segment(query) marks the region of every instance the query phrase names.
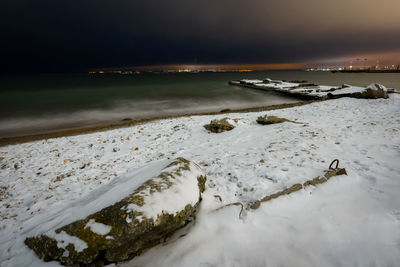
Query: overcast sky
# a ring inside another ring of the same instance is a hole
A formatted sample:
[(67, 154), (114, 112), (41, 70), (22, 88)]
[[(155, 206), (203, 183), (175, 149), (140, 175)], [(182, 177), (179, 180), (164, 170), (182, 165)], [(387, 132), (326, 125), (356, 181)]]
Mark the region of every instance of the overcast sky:
[(262, 63), (313, 62), (322, 60), (357, 56), (386, 54), (395, 61), (400, 59), (400, 0), (214, 0), (96, 0), (65, 1), (49, 0), (2, 0), (0, 4), (1, 50), (1, 66), (3, 70), (15, 68), (36, 71), (76, 71), (99, 67), (157, 65), (183, 63), (187, 64)]

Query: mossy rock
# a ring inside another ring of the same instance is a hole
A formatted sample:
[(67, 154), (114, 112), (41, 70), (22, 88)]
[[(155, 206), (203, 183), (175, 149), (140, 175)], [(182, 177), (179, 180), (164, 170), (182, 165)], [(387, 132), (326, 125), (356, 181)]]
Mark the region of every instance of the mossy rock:
[(377, 84), (372, 84), (367, 87), (366, 88), (361, 94), (356, 97), (360, 98), (373, 99), (382, 98), (388, 98), (388, 93), (387, 89), (383, 85)]
[[(205, 189), (206, 177), (198, 165), (183, 158), (177, 158), (165, 167), (158, 176), (149, 179), (120, 201), (82, 219), (58, 228), (53, 232), (34, 237), (26, 237), (25, 244), (33, 250), (44, 261), (57, 260), (66, 265), (92, 266), (127, 260), (134, 257), (143, 251), (160, 243), (177, 230), (186, 224), (193, 216), (201, 200), (201, 194)], [(175, 207), (164, 207), (166, 201), (178, 199), (179, 210)], [(185, 198), (175, 192), (191, 190), (193, 194)], [(160, 211), (154, 211), (154, 207), (161, 209)], [(163, 199), (162, 203), (159, 199)]]
[(233, 125), (228, 122), (228, 118), (223, 118), (225, 119), (217, 120), (213, 120), (208, 124), (204, 125), (204, 128), (212, 132), (216, 133), (220, 133), (225, 131), (229, 131), (235, 128)]
[(264, 115), (266, 116), (261, 116), (256, 119), (257, 123), (263, 125), (267, 125), (272, 124), (286, 122), (290, 120), (283, 118), (282, 118), (275, 116), (270, 116)]

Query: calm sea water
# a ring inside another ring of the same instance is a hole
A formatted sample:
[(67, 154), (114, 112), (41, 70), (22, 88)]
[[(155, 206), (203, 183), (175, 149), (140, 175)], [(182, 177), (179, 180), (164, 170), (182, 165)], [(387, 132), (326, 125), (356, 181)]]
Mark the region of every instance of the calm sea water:
[(117, 75), (58, 74), (27, 76), (0, 76), (0, 137), (42, 132), (73, 127), (94, 125), (129, 118), (135, 119), (139, 118), (207, 111), (217, 111), (228, 108), (232, 109), (263, 106), (286, 103), (292, 103), (299, 100), (292, 98), (228, 85), (227, 81), (246, 78), (251, 79), (261, 79), (266, 78), (292, 80), (306, 80), (320, 84), (329, 85), (339, 85), (345, 83), (356, 85), (367, 85), (374, 82), (378, 82), (388, 87), (400, 89), (400, 74), (339, 73), (292, 71), (271, 71), (269, 72), (235, 73), (166, 74)]

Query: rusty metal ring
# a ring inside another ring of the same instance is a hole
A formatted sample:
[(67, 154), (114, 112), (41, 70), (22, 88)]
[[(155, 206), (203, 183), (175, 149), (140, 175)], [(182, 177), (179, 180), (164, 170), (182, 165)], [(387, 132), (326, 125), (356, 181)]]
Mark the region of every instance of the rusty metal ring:
[(334, 168), (338, 168), (339, 162), (339, 160), (338, 159), (334, 159), (329, 166), (329, 169), (332, 169), (332, 165), (336, 162), (336, 167)]

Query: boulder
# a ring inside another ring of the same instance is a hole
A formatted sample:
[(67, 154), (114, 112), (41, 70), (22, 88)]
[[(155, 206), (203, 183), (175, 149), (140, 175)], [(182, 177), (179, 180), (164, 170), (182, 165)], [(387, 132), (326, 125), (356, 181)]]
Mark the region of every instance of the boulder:
[(216, 133), (220, 133), (225, 131), (229, 131), (235, 128), (233, 125), (228, 122), (228, 118), (223, 118), (225, 119), (217, 120), (213, 120), (208, 124), (204, 125), (204, 128), (212, 132)]
[[(205, 189), (206, 177), (198, 165), (183, 158), (178, 158), (174, 160), (164, 161), (135, 172), (133, 177), (129, 177), (129, 173), (121, 178), (122, 182), (104, 190), (104, 196), (99, 196), (90, 203), (80, 208), (98, 206), (112, 198), (120, 198), (120, 200), (89, 215), (85, 218), (76, 220), (54, 230), (50, 230), (42, 235), (26, 238), (25, 243), (31, 249), (44, 261), (57, 260), (66, 265), (98, 265), (127, 260), (132, 258), (147, 249), (158, 244), (175, 231), (185, 225), (192, 217), (201, 200), (201, 194)], [(129, 191), (130, 193), (123, 196), (118, 195)]]
[(386, 87), (380, 84), (374, 83), (376, 84), (371, 84), (364, 89), (357, 97), (362, 98), (374, 99), (381, 98), (388, 98), (388, 91)]
[(339, 90), (336, 94), (328, 93), (327, 96), (328, 99), (332, 99), (344, 97), (349, 97), (367, 99), (388, 98), (388, 93), (390, 92), (385, 86), (375, 83), (363, 88), (349, 88), (348, 85), (342, 85), (342, 89), (348, 88), (353, 90), (347, 91), (341, 91)]

